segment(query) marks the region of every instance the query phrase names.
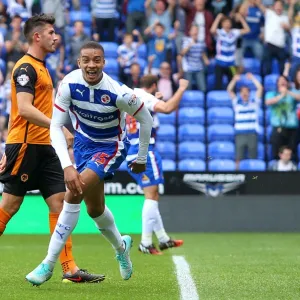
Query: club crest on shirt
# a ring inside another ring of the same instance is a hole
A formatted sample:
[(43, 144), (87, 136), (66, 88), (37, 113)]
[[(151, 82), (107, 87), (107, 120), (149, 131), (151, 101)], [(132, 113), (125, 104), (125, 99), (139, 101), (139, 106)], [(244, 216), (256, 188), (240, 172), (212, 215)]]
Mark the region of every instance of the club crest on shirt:
[(106, 94), (105, 94), (101, 96), (101, 102), (105, 104), (108, 104), (111, 100), (110, 96)]
[(29, 81), (30, 80), (29, 76), (25, 75), (27, 74), (23, 74), (17, 77), (17, 81), (21, 86), (25, 86)]
[(134, 94), (132, 94), (128, 102), (129, 107), (130, 106), (138, 104), (137, 103), (137, 96)]

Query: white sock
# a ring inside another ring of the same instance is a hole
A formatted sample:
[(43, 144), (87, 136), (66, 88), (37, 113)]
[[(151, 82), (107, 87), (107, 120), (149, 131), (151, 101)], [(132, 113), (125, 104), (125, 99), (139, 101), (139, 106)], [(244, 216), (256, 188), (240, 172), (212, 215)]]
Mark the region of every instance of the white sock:
[(94, 218), (93, 219), (97, 227), (101, 232), (106, 239), (111, 243), (114, 249), (118, 252), (123, 252), (124, 250), (123, 241), (121, 235), (116, 226), (113, 215), (107, 206), (105, 206), (105, 210), (104, 210), (103, 214), (98, 217)]
[(149, 199), (145, 199), (142, 214), (142, 238), (141, 243), (146, 247), (152, 244), (152, 235), (156, 221), (156, 217), (158, 208), (158, 202), (154, 200)]
[(48, 249), (48, 253), (43, 263), (47, 263), (53, 269), (56, 262), (68, 238), (76, 226), (79, 218), (80, 210), (80, 204), (70, 204), (64, 201), (63, 209), (59, 216), (58, 221), (55, 228), (54, 233), (52, 234)]
[(159, 210), (158, 206), (157, 209), (156, 222), (154, 226), (154, 231), (159, 241), (159, 242), (164, 243), (169, 241), (170, 239), (170, 238), (166, 232), (164, 228), (164, 227), (161, 215), (159, 211)]

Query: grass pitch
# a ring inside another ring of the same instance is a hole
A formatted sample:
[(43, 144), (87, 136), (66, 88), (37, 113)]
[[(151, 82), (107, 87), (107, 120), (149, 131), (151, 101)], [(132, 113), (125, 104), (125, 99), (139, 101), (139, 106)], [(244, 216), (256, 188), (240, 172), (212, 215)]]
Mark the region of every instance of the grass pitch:
[(0, 238), (0, 300), (16, 299), (20, 300), (39, 299), (55, 300), (62, 299), (78, 300), (85, 299), (116, 299), (129, 300), (180, 299), (180, 292), (171, 255), (183, 255), (189, 264), (198, 293), (201, 300), (241, 300), (245, 299), (258, 300), (293, 300), (300, 299), (300, 282), (299, 278), (300, 268), (300, 234), (241, 234), (173, 234), (172, 236), (184, 239), (185, 243), (183, 247), (165, 252), (163, 256), (153, 256), (140, 254), (137, 250), (140, 236), (133, 236), (134, 244), (131, 255), (134, 266), (134, 275), (129, 281), (123, 281), (120, 277), (117, 263), (112, 248), (100, 235), (77, 235), (73, 236), (75, 258), (79, 266), (93, 272), (98, 272), (106, 275), (106, 280), (98, 284), (61, 284), (61, 265), (57, 264), (54, 275), (51, 280), (39, 287), (33, 287), (24, 279), (26, 274), (36, 267), (46, 253), (49, 237), (42, 235), (5, 235)]

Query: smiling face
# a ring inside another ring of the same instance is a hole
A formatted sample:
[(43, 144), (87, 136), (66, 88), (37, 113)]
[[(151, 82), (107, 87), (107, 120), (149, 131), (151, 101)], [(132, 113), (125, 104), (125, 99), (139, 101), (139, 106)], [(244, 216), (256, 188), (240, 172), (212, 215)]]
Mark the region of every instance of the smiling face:
[(82, 71), (83, 77), (86, 82), (91, 85), (95, 85), (101, 81), (103, 74), (103, 69), (105, 65), (105, 63), (104, 54), (102, 50), (97, 48), (86, 48), (81, 50), (80, 55), (78, 59), (78, 65), (79, 67)]

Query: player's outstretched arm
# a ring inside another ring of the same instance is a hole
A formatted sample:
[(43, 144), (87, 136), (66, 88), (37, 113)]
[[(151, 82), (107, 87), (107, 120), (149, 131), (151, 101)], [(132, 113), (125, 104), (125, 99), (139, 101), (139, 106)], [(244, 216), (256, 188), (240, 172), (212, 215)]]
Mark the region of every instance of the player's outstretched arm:
[(153, 119), (148, 109), (144, 105), (144, 104), (135, 94), (131, 93), (127, 93), (122, 96), (117, 103), (118, 107), (132, 116), (136, 118), (136, 120), (140, 122), (139, 141), (139, 149), (138, 156), (136, 160), (132, 165), (132, 171), (135, 173), (140, 173), (145, 171), (147, 159), (148, 150), (151, 134), (153, 122)]
[(173, 96), (167, 102), (161, 101), (157, 102), (154, 107), (154, 111), (157, 112), (168, 114), (172, 112), (177, 109), (184, 93), (188, 87), (189, 83), (189, 81), (184, 79), (180, 79), (179, 82), (179, 87), (178, 89)]

